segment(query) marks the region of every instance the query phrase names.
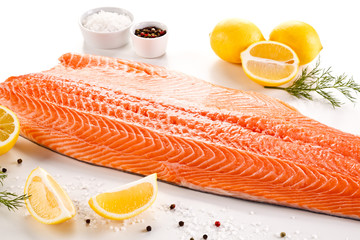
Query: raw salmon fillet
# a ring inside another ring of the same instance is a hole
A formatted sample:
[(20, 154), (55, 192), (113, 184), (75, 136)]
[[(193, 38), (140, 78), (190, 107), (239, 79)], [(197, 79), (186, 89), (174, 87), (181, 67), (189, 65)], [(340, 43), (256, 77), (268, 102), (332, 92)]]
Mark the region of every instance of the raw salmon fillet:
[(295, 109), (280, 100), (257, 93), (220, 87), (181, 73), (160, 67), (138, 62), (98, 56), (66, 53), (59, 58), (60, 64), (47, 71), (10, 78), (0, 84), (0, 103), (12, 109), (20, 118), (22, 135), (44, 146), (71, 157), (90, 163), (145, 175), (156, 172), (161, 180), (203, 191), (252, 200), (299, 208), (334, 215), (360, 219), (360, 137), (327, 126), (304, 116)]

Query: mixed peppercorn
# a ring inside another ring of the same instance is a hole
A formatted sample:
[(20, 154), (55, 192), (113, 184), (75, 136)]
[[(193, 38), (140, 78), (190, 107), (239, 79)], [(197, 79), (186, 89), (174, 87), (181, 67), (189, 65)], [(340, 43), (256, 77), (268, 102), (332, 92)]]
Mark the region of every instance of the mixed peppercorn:
[(135, 35), (140, 37), (147, 38), (153, 38), (160, 37), (166, 34), (166, 30), (164, 29), (159, 28), (154, 26), (149, 26), (151, 27), (147, 27), (140, 29), (136, 29), (135, 31)]

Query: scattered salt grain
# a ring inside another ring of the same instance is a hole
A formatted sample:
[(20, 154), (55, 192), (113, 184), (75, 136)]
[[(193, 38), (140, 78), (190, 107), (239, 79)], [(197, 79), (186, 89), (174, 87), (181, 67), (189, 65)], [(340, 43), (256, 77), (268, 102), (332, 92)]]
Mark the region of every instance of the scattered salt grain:
[(83, 22), (82, 23), (84, 27), (92, 31), (105, 33), (114, 32), (118, 31), (130, 25), (131, 21), (130, 17), (124, 14), (121, 14), (113, 12), (107, 12), (102, 10), (100, 12), (92, 14), (85, 18)]
[(318, 236), (315, 234), (314, 233), (311, 237), (313, 238), (311, 239), (318, 239)]

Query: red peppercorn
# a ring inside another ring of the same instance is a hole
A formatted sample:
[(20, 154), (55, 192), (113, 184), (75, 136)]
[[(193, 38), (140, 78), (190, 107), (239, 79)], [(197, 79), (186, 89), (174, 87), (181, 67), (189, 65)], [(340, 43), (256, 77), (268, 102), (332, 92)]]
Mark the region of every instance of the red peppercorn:
[(219, 221), (215, 221), (215, 225), (216, 227), (220, 227), (221, 223)]

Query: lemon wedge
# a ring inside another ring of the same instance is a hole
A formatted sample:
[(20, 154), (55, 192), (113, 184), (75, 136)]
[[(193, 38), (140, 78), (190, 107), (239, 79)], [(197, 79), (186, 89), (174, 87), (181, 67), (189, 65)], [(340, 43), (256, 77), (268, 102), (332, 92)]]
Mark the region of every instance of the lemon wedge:
[(98, 214), (103, 217), (114, 220), (121, 220), (130, 218), (139, 214), (149, 208), (154, 202), (156, 198), (157, 194), (157, 174), (152, 174), (148, 176), (136, 181), (127, 184), (107, 192), (101, 193), (90, 198), (89, 203), (90, 207)]
[(3, 106), (0, 106), (0, 155), (4, 154), (10, 150), (15, 144), (18, 138), (20, 131), (20, 125), (18, 120), (16, 116), (12, 111), (7, 108)]
[(291, 48), (284, 44), (272, 41), (260, 41), (249, 46), (246, 50), (241, 53), (242, 65), (244, 72), (249, 78), (258, 83), (265, 86), (278, 86), (286, 83), (293, 79), (297, 75), (299, 68), (299, 60), (295, 52)]
[(61, 223), (67, 220), (72, 218), (76, 213), (74, 206), (71, 200), (67, 194), (55, 180), (52, 176), (43, 169), (39, 167), (31, 172), (27, 179), (24, 191), (25, 194), (29, 196), (25, 201), (26, 206), (30, 214), (37, 220), (42, 223), (47, 224), (54, 224)]

